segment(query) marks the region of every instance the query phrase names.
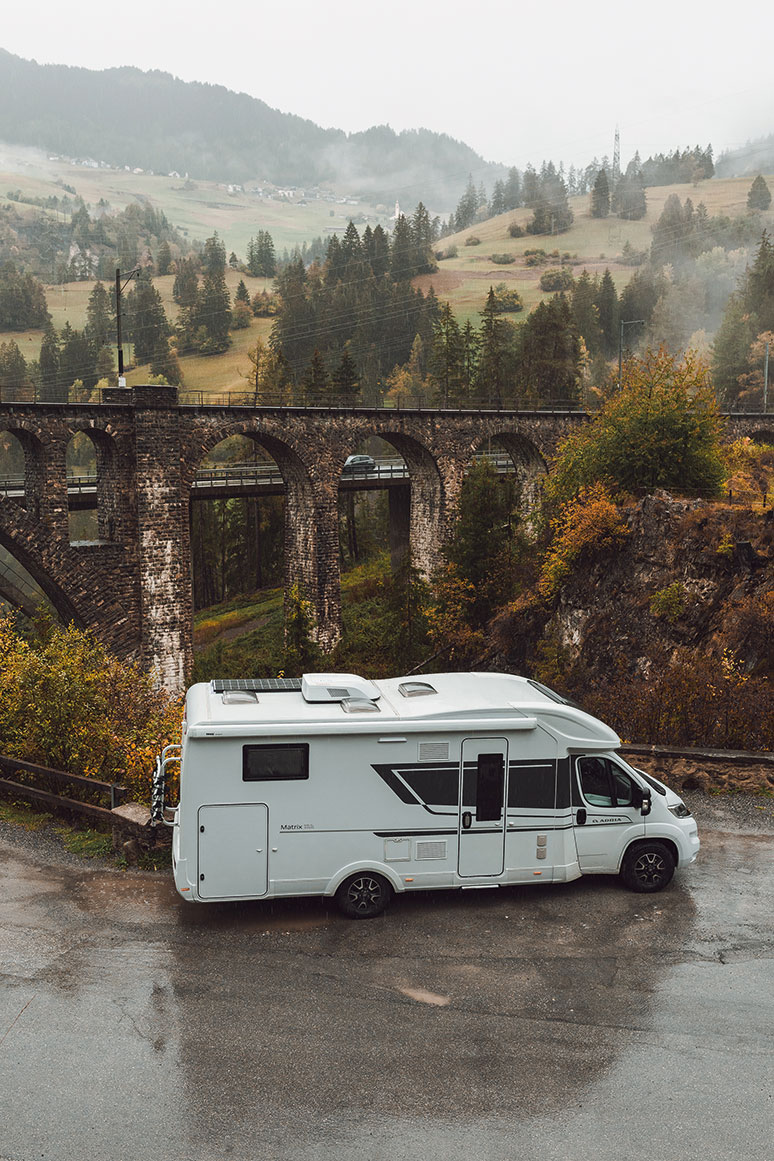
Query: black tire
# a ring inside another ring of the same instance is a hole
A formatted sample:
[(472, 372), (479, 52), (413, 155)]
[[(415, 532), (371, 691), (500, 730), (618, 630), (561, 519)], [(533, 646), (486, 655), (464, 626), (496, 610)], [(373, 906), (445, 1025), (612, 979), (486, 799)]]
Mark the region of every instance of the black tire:
[(359, 919), (366, 919), (375, 917), (382, 913), (388, 905), (393, 895), (393, 890), (388, 881), (378, 874), (370, 872), (360, 872), (345, 879), (336, 891), (335, 900), (338, 907), (348, 918)]
[(628, 888), (637, 893), (654, 893), (666, 887), (672, 879), (675, 868), (674, 856), (666, 844), (656, 841), (644, 841), (636, 844), (629, 849), (624, 857), (620, 873), (622, 879)]

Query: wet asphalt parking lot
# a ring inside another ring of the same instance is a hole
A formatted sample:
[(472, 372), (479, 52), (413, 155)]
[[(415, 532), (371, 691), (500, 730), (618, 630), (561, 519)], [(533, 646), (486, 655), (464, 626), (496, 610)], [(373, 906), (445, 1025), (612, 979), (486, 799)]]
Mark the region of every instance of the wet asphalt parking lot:
[(385, 916), (369, 922), (349, 922), (320, 900), (198, 906), (181, 901), (168, 874), (125, 872), (79, 863), (46, 840), (6, 825), (0, 829), (0, 1160), (5, 1161), (220, 1161), (514, 1161), (525, 1158), (608, 1161), (635, 1158), (772, 1160), (774, 1153), (774, 815), (771, 800), (715, 801), (693, 798), (703, 844), (698, 863), (678, 873), (671, 887), (655, 896), (632, 895), (611, 878), (587, 878), (565, 886), (426, 894), (396, 900)]

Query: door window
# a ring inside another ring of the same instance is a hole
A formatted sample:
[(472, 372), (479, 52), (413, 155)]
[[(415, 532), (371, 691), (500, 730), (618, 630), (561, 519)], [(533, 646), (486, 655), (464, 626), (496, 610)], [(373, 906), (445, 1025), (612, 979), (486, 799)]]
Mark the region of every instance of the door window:
[(634, 802), (634, 794), (632, 781), (622, 769), (609, 759), (595, 756), (588, 756), (577, 759), (578, 775), (583, 796), (589, 805), (602, 807), (631, 806)]

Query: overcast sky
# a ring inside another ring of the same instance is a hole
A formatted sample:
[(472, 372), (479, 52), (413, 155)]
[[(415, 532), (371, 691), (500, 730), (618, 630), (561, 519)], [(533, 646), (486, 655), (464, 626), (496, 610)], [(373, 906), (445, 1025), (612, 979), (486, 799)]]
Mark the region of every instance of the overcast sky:
[(94, 0), (80, 0), (74, 5), (41, 1), (6, 5), (0, 29), (0, 45), (21, 57), (98, 69), (121, 65), (165, 70), (184, 80), (216, 83), (258, 97), (282, 111), (295, 113), (326, 126), (352, 131), (387, 122), (396, 130), (425, 127), (465, 141), (488, 160), (520, 166), (545, 159), (580, 164), (612, 151), (616, 123), (620, 128), (623, 163), (638, 149), (643, 155), (711, 141), (716, 153), (774, 131), (770, 8), (761, 0), (738, 0), (724, 11), (724, 28), (709, 6), (685, 0), (656, 0), (635, 5), (612, 0), (519, 4), (511, 0), (387, 0), (377, 5), (364, 0), (235, 0), (199, 7), (191, 0), (137, 0), (112, 6)]

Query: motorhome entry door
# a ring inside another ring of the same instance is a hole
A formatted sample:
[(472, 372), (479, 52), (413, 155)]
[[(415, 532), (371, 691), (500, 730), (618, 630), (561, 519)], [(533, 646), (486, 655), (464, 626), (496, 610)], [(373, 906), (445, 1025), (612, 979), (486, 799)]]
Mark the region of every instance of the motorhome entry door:
[(505, 806), (508, 760), (508, 744), (505, 738), (479, 738), (463, 740), (461, 757), (458, 834), (458, 874), (464, 877), (495, 876), (503, 873), (504, 857), (506, 814)]
[(198, 893), (202, 899), (222, 899), (258, 897), (266, 893), (268, 885), (268, 808), (265, 804), (244, 804), (212, 805), (200, 806), (198, 813)]

